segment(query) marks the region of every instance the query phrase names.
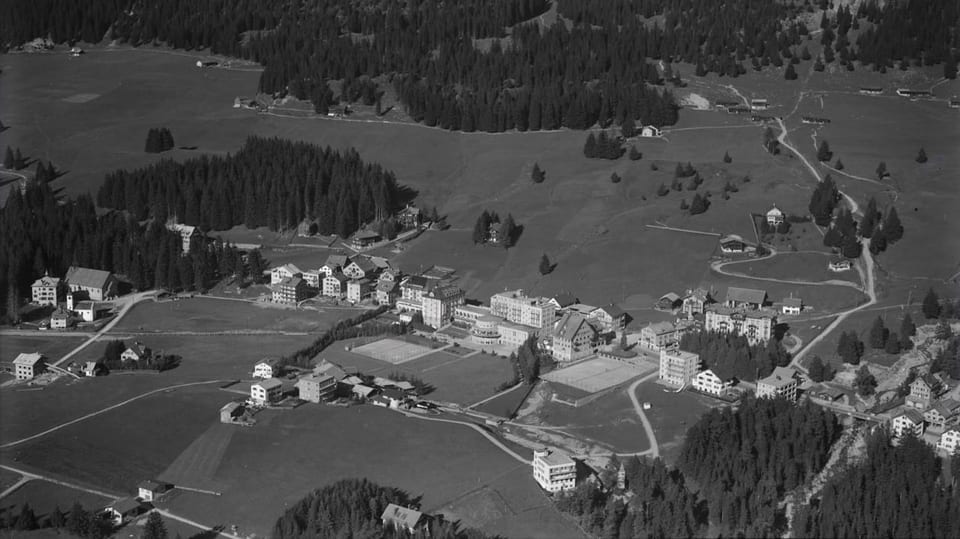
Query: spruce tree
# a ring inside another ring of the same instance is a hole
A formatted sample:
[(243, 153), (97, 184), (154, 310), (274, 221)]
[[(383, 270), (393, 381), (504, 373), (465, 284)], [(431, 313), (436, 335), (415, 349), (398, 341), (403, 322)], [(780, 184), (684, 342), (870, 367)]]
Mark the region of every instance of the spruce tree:
[(829, 143), (825, 140), (822, 140), (818, 146), (817, 157), (818, 161), (823, 162), (827, 162), (831, 160), (833, 156), (833, 154), (830, 149)]
[(853, 234), (844, 236), (840, 248), (843, 256), (849, 259), (855, 259), (860, 257), (862, 250), (862, 245), (857, 237)]
[(531, 178), (533, 182), (538, 184), (543, 182), (545, 179), (545, 174), (536, 162), (531, 173)]
[(732, 159), (727, 151), (724, 155), (723, 158), (723, 162), (728, 164), (732, 162)]
[(617, 184), (615, 183), (620, 183), (621, 179), (622, 179), (617, 172), (613, 172), (610, 177), (611, 182)]
[(854, 386), (860, 396), (868, 396), (873, 395), (877, 386), (877, 380), (870, 372), (867, 365), (862, 365), (856, 374)]
[(785, 80), (797, 80), (798, 76), (795, 70), (793, 63), (789, 63), (786, 68), (784, 76)]
[(926, 163), (928, 159), (927, 156), (923, 147), (921, 147), (915, 159), (917, 163)]
[(891, 206), (884, 220), (883, 227), (884, 235), (889, 243), (894, 243), (902, 238), (903, 234), (903, 228), (896, 211), (895, 207)]
[(637, 146), (631, 146), (630, 150), (629, 151), (629, 159), (633, 161), (640, 160), (642, 157), (642, 153), (635, 147)]
[(887, 341), (884, 348), (886, 353), (893, 355), (899, 354), (901, 350), (901, 344), (897, 334), (895, 332), (891, 332), (888, 336)]
[(842, 170), (844, 169), (844, 165), (841, 159), (838, 158), (834, 166), (834, 168), (838, 170)]
[(26, 531), (33, 530), (38, 528), (38, 524), (36, 516), (33, 510), (28, 503), (24, 502), (20, 509), (15, 525), (15, 529), (21, 531)]
[(860, 233), (863, 237), (868, 238), (872, 237), (876, 225), (878, 214), (876, 199), (872, 196), (869, 200), (863, 213), (864, 215), (860, 222)]
[(878, 165), (876, 171), (877, 177), (882, 180), (888, 175), (886, 166), (885, 162), (881, 161)]
[(923, 300), (922, 307), (922, 311), (927, 319), (935, 319), (939, 317), (941, 310), (938, 296), (932, 288), (929, 288), (927, 293)]
[(689, 211), (691, 215), (697, 215), (703, 213), (708, 209), (710, 202), (706, 197), (701, 197), (699, 193), (696, 193), (691, 203)]
[(870, 343), (872, 348), (876, 349), (880, 349), (885, 347), (888, 336), (888, 331), (885, 327), (882, 318), (878, 316), (874, 321), (870, 331)]
[(54, 509), (50, 512), (49, 518), (50, 526), (56, 529), (59, 529), (64, 527), (66, 523), (66, 517), (62, 511), (60, 510), (59, 505), (55, 505)]
[(151, 511), (147, 519), (141, 534), (141, 539), (168, 539), (168, 532), (160, 514), (156, 511)]
[(145, 149), (143, 150), (147, 153), (158, 153), (163, 150), (161, 150), (161, 146), (159, 134), (156, 128), (149, 129), (145, 144)]
[(517, 231), (517, 227), (511, 214), (508, 214), (506, 218), (501, 223), (498, 232), (499, 243), (506, 249), (510, 248), (515, 244)]
[(900, 331), (901, 345), (903, 349), (910, 349), (912, 345), (911, 337), (916, 336), (916, 327), (912, 320), (912, 318), (909, 313), (906, 313), (901, 323)]
[(17, 148), (14, 153), (14, 160), (13, 169), (19, 170), (25, 167), (25, 160), (19, 148)]
[(3, 165), (5, 169), (14, 169), (15, 160), (13, 152), (11, 148), (8, 145), (6, 148), (4, 160)]
[(483, 210), (483, 211), (476, 221), (472, 237), (474, 244), (480, 244), (485, 243), (488, 239), (489, 228), (491, 220), (490, 215), (487, 210)]
[(543, 275), (547, 275), (553, 271), (553, 266), (545, 252), (541, 258), (539, 265), (539, 272)]

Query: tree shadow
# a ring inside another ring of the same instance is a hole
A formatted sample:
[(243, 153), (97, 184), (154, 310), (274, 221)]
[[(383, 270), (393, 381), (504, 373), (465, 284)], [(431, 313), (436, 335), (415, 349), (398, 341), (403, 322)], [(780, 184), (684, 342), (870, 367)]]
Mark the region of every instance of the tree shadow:
[(775, 339), (779, 341), (783, 339), (784, 335), (788, 332), (790, 328), (789, 324), (785, 323), (778, 323), (773, 327), (772, 331)]

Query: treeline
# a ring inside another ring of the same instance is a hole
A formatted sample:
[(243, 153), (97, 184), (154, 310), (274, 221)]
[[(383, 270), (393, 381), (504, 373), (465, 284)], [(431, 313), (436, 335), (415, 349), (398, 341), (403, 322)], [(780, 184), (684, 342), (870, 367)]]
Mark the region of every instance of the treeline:
[(39, 529), (55, 529), (58, 536), (61, 531), (68, 533), (72, 536), (87, 539), (99, 539), (112, 536), (114, 529), (108, 521), (97, 517), (96, 511), (88, 511), (78, 502), (74, 502), (69, 512), (64, 513), (57, 504), (45, 517), (39, 517), (31, 506), (25, 502), (20, 506), (19, 511), (15, 513), (12, 505), (5, 507), (0, 523), (0, 528), (9, 532), (11, 537), (17, 536)]
[(272, 534), (273, 539), (291, 539), (325, 537), (377, 537), (387, 539), (415, 538), (422, 539), (483, 539), (489, 537), (482, 532), (469, 528), (461, 529), (458, 523), (435, 518), (429, 527), (419, 529), (412, 533), (382, 524), (381, 515), (390, 503), (405, 507), (414, 506), (414, 500), (402, 490), (390, 487), (383, 487), (366, 479), (344, 479), (332, 484), (313, 491), (284, 512), (275, 523)]
[(388, 334), (403, 334), (408, 331), (405, 325), (400, 325), (376, 323), (365, 324), (390, 309), (388, 306), (381, 306), (376, 309), (366, 311), (352, 318), (341, 320), (315, 340), (309, 345), (289, 355), (281, 357), (279, 361), (279, 367), (290, 366), (309, 367), (311, 360), (333, 343), (340, 340), (365, 336), (370, 336)]
[(722, 379), (727, 380), (734, 378), (741, 380), (753, 381), (770, 375), (776, 366), (787, 366), (790, 362), (790, 357), (779, 340), (772, 338), (765, 344), (751, 345), (746, 336), (735, 333), (722, 333), (710, 331), (686, 332), (681, 338), (679, 345), (682, 350), (699, 354), (704, 364)]
[(956, 537), (960, 526), (960, 493), (957, 482), (960, 457), (955, 455), (952, 460), (953, 479), (945, 481), (942, 462), (933, 448), (915, 437), (907, 436), (894, 447), (887, 433), (879, 433), (868, 437), (865, 459), (846, 468), (829, 480), (818, 497), (812, 498), (809, 505), (799, 507), (793, 518), (793, 537), (848, 537), (943, 538)]
[(107, 342), (99, 362), (108, 370), (154, 370), (158, 372), (174, 369), (180, 364), (182, 357), (177, 355), (160, 353), (155, 354), (147, 347), (145, 357), (141, 360), (122, 361), (121, 356), (127, 348), (127, 344), (122, 340), (113, 339)]
[(276, 231), (293, 228), (305, 219), (316, 220), (320, 234), (334, 234), (347, 238), (363, 224), (388, 218), (400, 204), (401, 191), (393, 174), (378, 165), (363, 162), (355, 150), (342, 152), (302, 142), (253, 136), (249, 138), (237, 153), (225, 156), (202, 156), (179, 163), (167, 159), (138, 170), (109, 173), (97, 196), (99, 206), (126, 210), (139, 221), (151, 217), (164, 221), (172, 215), (185, 224), (198, 226), (203, 230), (225, 230), (237, 225), (253, 228), (264, 226)]
[(832, 414), (810, 404), (796, 405), (781, 399), (748, 399), (737, 409), (716, 409), (701, 417), (689, 431), (683, 445), (676, 470), (666, 467), (659, 459), (651, 461), (634, 457), (623, 462), (627, 490), (632, 496), (622, 497), (615, 478), (621, 462), (614, 458), (602, 474), (603, 484), (583, 483), (575, 491), (560, 496), (557, 502), (560, 509), (578, 516), (581, 526), (592, 535), (613, 539), (637, 537), (693, 537), (708, 534), (726, 536), (766, 537), (781, 536), (785, 530), (785, 519), (780, 502), (788, 492), (819, 473), (827, 460), (830, 447), (840, 435), (840, 425)]
[(583, 149), (584, 156), (588, 158), (599, 158), (613, 160), (619, 159), (623, 155), (625, 151), (622, 144), (622, 137), (608, 133), (605, 129), (597, 135), (592, 132), (589, 133)]
[(236, 248), (218, 241), (196, 241), (189, 253), (183, 254), (181, 235), (169, 230), (157, 218), (142, 226), (133, 215), (116, 212), (99, 214), (89, 195), (81, 195), (74, 199), (58, 199), (47, 181), (30, 181), (23, 193), (18, 189), (11, 189), (5, 205), (0, 211), (0, 295), (3, 314), (15, 320), (22, 300), (29, 297), (31, 282), (47, 273), (60, 277), (73, 265), (109, 271), (125, 276), (136, 289), (162, 288), (170, 290), (203, 290), (221, 278), (236, 274), (251, 275), (257, 280), (266, 265), (256, 250), (247, 256), (247, 265)]
[(174, 140), (171, 132), (167, 127), (161, 128), (153, 128), (149, 129), (145, 145), (145, 152), (150, 153), (161, 153), (170, 150), (174, 148)]

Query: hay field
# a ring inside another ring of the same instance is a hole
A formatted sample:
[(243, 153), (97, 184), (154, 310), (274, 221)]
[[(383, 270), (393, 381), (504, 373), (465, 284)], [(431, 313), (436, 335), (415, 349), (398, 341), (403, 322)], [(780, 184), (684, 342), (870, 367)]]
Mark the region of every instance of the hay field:
[(38, 331), (36, 336), (25, 336), (5, 335), (0, 338), (0, 362), (11, 362), (21, 353), (29, 353), (38, 352), (53, 360), (58, 360), (67, 353), (83, 343), (85, 337), (52, 337)]

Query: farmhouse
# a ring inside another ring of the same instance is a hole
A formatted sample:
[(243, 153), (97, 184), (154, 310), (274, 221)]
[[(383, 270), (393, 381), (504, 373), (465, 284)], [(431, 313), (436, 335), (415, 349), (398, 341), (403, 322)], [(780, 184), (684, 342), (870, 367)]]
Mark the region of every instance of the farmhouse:
[(335, 273), (329, 274), (323, 279), (323, 295), (329, 297), (339, 298), (343, 296), (346, 290), (347, 277), (341, 273)]
[(220, 419), (221, 423), (226, 423), (228, 424), (236, 422), (244, 413), (245, 409), (242, 403), (238, 402), (229, 402), (220, 409)]
[(826, 118), (809, 116), (802, 116), (801, 121), (805, 124), (821, 125), (825, 125), (830, 123), (830, 119)]
[(131, 341), (128, 342), (125, 350), (121, 353), (120, 358), (123, 362), (132, 361), (139, 361), (150, 358), (151, 350), (139, 341)]
[(70, 314), (66, 311), (58, 308), (51, 316), (50, 321), (50, 329), (66, 329), (74, 324), (74, 321)]
[(269, 379), (278, 376), (280, 372), (279, 363), (279, 358), (273, 357), (267, 357), (255, 364), (253, 371), (253, 378)]
[(319, 364), (316, 365), (313, 372), (321, 375), (326, 374), (331, 376), (339, 382), (345, 380), (348, 376), (341, 366), (323, 359)]
[(700, 356), (695, 353), (679, 350), (671, 350), (661, 349), (659, 366), (658, 379), (662, 382), (677, 387), (683, 387), (691, 383), (698, 372), (700, 367)]
[(591, 312), (590, 318), (596, 321), (604, 331), (615, 331), (625, 329), (627, 322), (627, 313), (617, 305), (611, 303), (606, 306), (600, 307)]
[(106, 368), (102, 363), (98, 362), (89, 361), (84, 364), (82, 371), (84, 376), (89, 377), (95, 377), (100, 375), (105, 374)]
[(453, 320), (453, 313), (456, 306), (464, 303), (465, 297), (465, 292), (457, 286), (444, 284), (433, 287), (427, 294), (422, 297), (422, 314), (424, 324), (434, 328), (439, 328), (449, 323)]
[(551, 493), (574, 489), (576, 485), (576, 462), (566, 454), (545, 449), (535, 450), (532, 464), (534, 478), (543, 489)]
[(348, 301), (355, 303), (359, 303), (370, 296), (372, 288), (370, 280), (365, 278), (360, 279), (352, 279), (347, 284), (347, 292), (346, 296)]
[(719, 397), (725, 390), (733, 386), (733, 379), (724, 379), (719, 376), (711, 369), (707, 369), (700, 372), (693, 378), (692, 383), (693, 388), (698, 391)]
[(720, 248), (723, 253), (744, 253), (747, 249), (747, 244), (740, 235), (730, 234), (729, 235), (722, 237), (719, 241)]
[(896, 91), (897, 95), (904, 97), (916, 98), (919, 97), (931, 97), (933, 92), (926, 90), (916, 90), (901, 88)]
[(657, 127), (652, 125), (642, 126), (639, 132), (641, 137), (661, 137), (663, 132)]
[(328, 400), (334, 396), (337, 386), (337, 381), (333, 376), (326, 374), (323, 375), (313, 374), (302, 378), (297, 382), (296, 386), (299, 392), (299, 398), (311, 402), (317, 403)]
[(351, 389), (352, 393), (359, 398), (364, 399), (369, 399), (371, 395), (375, 395), (378, 389), (362, 384), (356, 384)]
[(557, 322), (553, 330), (552, 355), (556, 361), (571, 361), (583, 358), (595, 353), (597, 345), (598, 332), (585, 317), (576, 313), (568, 312)]
[(373, 278), (380, 269), (374, 261), (370, 257), (363, 255), (358, 255), (350, 259), (350, 263), (343, 268), (343, 274), (352, 279)]
[(138, 485), (138, 498), (144, 502), (152, 502), (154, 501), (167, 490), (166, 485), (152, 480), (143, 480)]
[(781, 310), (783, 314), (788, 315), (797, 315), (801, 313), (803, 307), (803, 303), (801, 298), (788, 297), (784, 299), (781, 306)]
[(950, 428), (941, 434), (938, 441), (937, 448), (951, 455), (957, 454), (958, 450), (960, 450), (960, 429), (956, 428)]
[(113, 503), (105, 509), (107, 516), (114, 526), (119, 526), (133, 519), (141, 514), (142, 510), (141, 502), (135, 498), (123, 498)]
[(906, 396), (905, 401), (906, 406), (924, 410), (929, 407), (936, 391), (940, 386), (939, 382), (932, 376), (927, 373), (916, 378), (910, 385), (910, 393)]
[(705, 330), (722, 333), (734, 332), (746, 336), (751, 345), (766, 341), (771, 337), (773, 328), (776, 323), (776, 318), (766, 313), (744, 311), (722, 307), (711, 307), (706, 310), (705, 321)]
[(182, 247), (182, 254), (185, 255), (189, 253), (193, 240), (202, 236), (201, 232), (194, 226), (169, 222), (166, 225), (167, 230), (177, 233), (181, 236)]
[(767, 224), (774, 227), (778, 226), (784, 222), (785, 216), (783, 212), (774, 204), (771, 209), (766, 212), (766, 220)]
[(250, 390), (250, 398), (253, 403), (261, 406), (279, 401), (283, 393), (282, 381), (276, 378), (272, 378), (252, 384)]
[(350, 246), (357, 250), (363, 249), (369, 247), (382, 239), (378, 233), (368, 230), (360, 230), (351, 239)]
[(46, 305), (57, 306), (58, 302), (58, 294), (60, 286), (60, 279), (45, 274), (45, 275), (33, 283), (31, 287), (32, 295), (32, 302), (39, 305)]
[(555, 308), (548, 298), (538, 297), (528, 297), (524, 295), (522, 289), (502, 292), (492, 296), (490, 301), (491, 313), (505, 319), (510, 322), (529, 326), (540, 329), (547, 328), (556, 320)]
[(110, 272), (81, 267), (73, 266), (69, 268), (65, 278), (69, 290), (75, 292), (85, 292), (89, 300), (98, 301), (102, 301), (112, 298), (116, 295), (117, 284), (117, 280)]
[(655, 309), (663, 311), (672, 311), (683, 303), (679, 295), (673, 292), (669, 292), (659, 298), (655, 305)]
[(33, 378), (41, 373), (45, 370), (45, 359), (43, 355), (35, 352), (36, 353), (21, 353), (13, 360), (14, 374), (17, 380), (28, 380)]
[(949, 108), (953, 108), (957, 109), (960, 108), (960, 99), (955, 98), (951, 98), (948, 103)]
[(731, 308), (746, 308), (754, 310), (758, 309), (766, 303), (767, 295), (765, 291), (761, 290), (733, 287), (729, 287), (724, 302), (724, 306)]
[(430, 517), (419, 511), (402, 507), (390, 502), (381, 516), (382, 525), (386, 528), (392, 528), (397, 531), (403, 531), (412, 534), (424, 528), (429, 529)]
[(953, 399), (944, 399), (934, 405), (923, 414), (924, 420), (928, 423), (941, 429), (949, 426), (956, 425), (960, 419), (960, 402)]
[(275, 267), (271, 269), (271, 285), (276, 285), (282, 282), (283, 280), (291, 278), (295, 276), (302, 276), (302, 271), (295, 264), (287, 264)]
[(403, 229), (418, 228), (422, 222), (422, 213), (420, 209), (408, 203), (406, 207), (397, 214), (397, 221)]
[(706, 305), (713, 301), (708, 291), (702, 288), (698, 288), (691, 291), (688, 290), (686, 295), (682, 298), (682, 313), (691, 318), (698, 314), (702, 314), (705, 310)]
[(828, 265), (828, 269), (831, 271), (838, 272), (847, 271), (852, 268), (852, 264), (850, 260), (846, 259), (840, 259), (831, 261)]
[(798, 383), (795, 370), (787, 367), (776, 367), (771, 375), (767, 377), (757, 381), (756, 396), (760, 398), (768, 397), (773, 398), (783, 397), (791, 401), (796, 401), (797, 395)]
[(897, 437), (902, 437), (907, 434), (910, 433), (918, 437), (922, 436), (924, 429), (924, 424), (922, 415), (916, 410), (912, 409), (905, 409), (894, 416), (891, 424), (893, 433)]

